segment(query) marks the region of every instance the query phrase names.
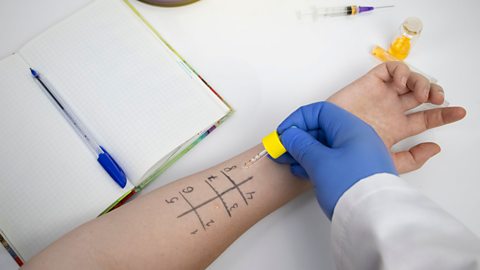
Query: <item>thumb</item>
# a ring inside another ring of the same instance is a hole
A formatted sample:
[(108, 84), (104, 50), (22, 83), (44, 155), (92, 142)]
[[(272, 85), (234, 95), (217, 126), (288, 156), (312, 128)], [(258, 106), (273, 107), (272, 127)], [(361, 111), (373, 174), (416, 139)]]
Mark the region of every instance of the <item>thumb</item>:
[(304, 168), (308, 171), (313, 168), (319, 159), (330, 149), (319, 142), (319, 141), (307, 132), (299, 128), (292, 127), (284, 131), (281, 135), (281, 139), (282, 143), (287, 150), (294, 159)]

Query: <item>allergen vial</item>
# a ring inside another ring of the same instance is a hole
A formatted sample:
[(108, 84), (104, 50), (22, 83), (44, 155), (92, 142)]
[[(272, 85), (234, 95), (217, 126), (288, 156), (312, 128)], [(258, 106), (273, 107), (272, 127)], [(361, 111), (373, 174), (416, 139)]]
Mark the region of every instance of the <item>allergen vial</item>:
[(400, 28), (400, 33), (395, 39), (392, 43), (388, 51), (390, 55), (391, 55), (400, 60), (404, 60), (409, 54), (413, 43), (417, 40), (423, 29), (423, 25), (421, 20), (415, 17), (410, 17), (405, 20), (402, 24)]

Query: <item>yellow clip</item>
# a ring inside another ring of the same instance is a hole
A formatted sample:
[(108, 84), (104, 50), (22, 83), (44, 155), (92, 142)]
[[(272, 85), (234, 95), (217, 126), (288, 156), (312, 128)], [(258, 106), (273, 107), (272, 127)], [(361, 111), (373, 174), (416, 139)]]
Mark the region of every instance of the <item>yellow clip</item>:
[(276, 130), (263, 138), (262, 143), (265, 149), (272, 158), (276, 159), (282, 155), (287, 152), (287, 151), (283, 145), (277, 132)]

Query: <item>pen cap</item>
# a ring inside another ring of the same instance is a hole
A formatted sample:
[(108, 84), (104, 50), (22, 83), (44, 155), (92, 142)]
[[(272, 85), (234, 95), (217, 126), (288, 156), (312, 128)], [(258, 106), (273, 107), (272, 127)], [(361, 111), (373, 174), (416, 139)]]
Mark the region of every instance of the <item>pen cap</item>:
[(98, 157), (97, 161), (98, 161), (105, 170), (120, 187), (123, 188), (125, 187), (127, 182), (127, 178), (124, 172), (120, 166), (107, 151), (101, 146), (99, 147), (104, 151)]
[(198, 1), (199, 0), (139, 0), (141, 1), (150, 4), (166, 7), (173, 7), (185, 5)]
[(287, 151), (281, 142), (280, 138), (276, 130), (262, 139), (262, 143), (265, 149), (272, 158), (276, 159), (282, 155), (287, 152)]

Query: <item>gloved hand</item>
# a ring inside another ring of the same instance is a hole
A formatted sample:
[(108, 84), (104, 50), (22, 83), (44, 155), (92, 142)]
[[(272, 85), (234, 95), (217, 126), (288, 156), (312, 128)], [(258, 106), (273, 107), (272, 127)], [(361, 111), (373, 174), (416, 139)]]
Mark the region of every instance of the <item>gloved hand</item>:
[(396, 170), (389, 152), (382, 141), (373, 128), (352, 114), (329, 102), (321, 102), (302, 107), (297, 110), (281, 123), (277, 130), (281, 137), (282, 143), (289, 152), (278, 159), (279, 163), (289, 163), (293, 174), (302, 177), (308, 176), (314, 185), (318, 202), (327, 216), (331, 219), (336, 205), (342, 194), (360, 180), (369, 176), (379, 173), (397, 174)]

